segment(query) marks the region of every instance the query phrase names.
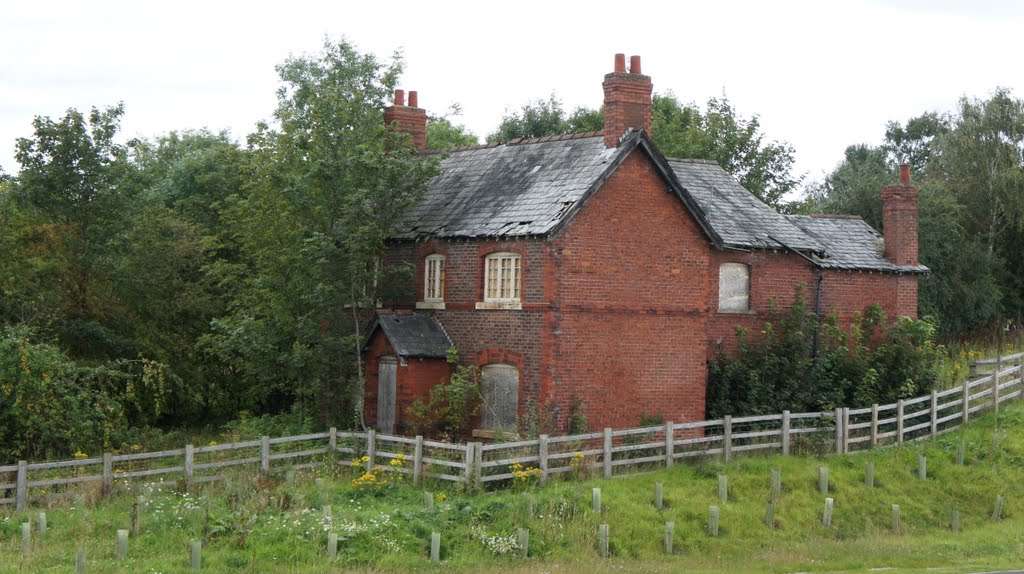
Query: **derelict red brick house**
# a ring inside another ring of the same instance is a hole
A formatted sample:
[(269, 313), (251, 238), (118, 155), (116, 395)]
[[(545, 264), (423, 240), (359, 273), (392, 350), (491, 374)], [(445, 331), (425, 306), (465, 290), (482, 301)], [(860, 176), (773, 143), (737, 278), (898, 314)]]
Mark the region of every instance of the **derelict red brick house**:
[[(404, 432), (404, 411), (449, 372), (444, 359), (447, 348), (456, 347), (462, 359), (482, 367), (484, 402), (478, 428), (512, 430), (530, 408), (565, 431), (571, 404), (578, 400), (593, 428), (636, 426), (645, 413), (678, 422), (704, 419), (707, 360), (721, 349), (735, 344), (734, 326), (756, 327), (773, 299), (782, 305), (792, 300), (797, 284), (806, 284), (807, 301), (818, 309), (847, 317), (876, 302), (891, 316), (916, 316), (918, 275), (928, 270), (917, 262), (917, 193), (904, 169), (900, 184), (883, 189), (885, 238), (855, 216), (783, 216), (761, 202), (713, 162), (665, 158), (650, 141), (652, 80), (640, 72), (640, 58), (633, 56), (627, 73), (623, 55), (616, 55), (614, 72), (604, 76), (604, 131), (452, 149), (441, 161), (442, 170), (391, 243), (388, 263), (415, 267), (415, 300), (399, 302), (377, 314), (366, 341), (366, 419), (385, 432)], [(407, 107), (400, 92), (384, 117), (410, 133), (422, 150), (425, 116), (412, 94)]]

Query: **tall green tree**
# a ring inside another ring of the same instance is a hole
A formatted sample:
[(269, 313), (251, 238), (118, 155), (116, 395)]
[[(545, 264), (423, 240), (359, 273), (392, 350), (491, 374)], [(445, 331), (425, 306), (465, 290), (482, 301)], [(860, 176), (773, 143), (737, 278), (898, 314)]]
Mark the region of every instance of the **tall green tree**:
[(426, 146), (428, 150), (440, 150), (454, 147), (477, 144), (479, 139), (462, 125), (454, 123), (452, 118), (461, 115), (461, 107), (457, 104), (453, 104), (445, 115), (429, 115), (426, 129)]
[(518, 110), (506, 112), (495, 132), (486, 136), (489, 143), (508, 141), (519, 138), (536, 138), (551, 135), (597, 131), (603, 129), (603, 115), (601, 111), (578, 107), (570, 113), (565, 110), (561, 101), (556, 95), (552, 94), (546, 100), (538, 99), (527, 103)]
[(109, 325), (119, 317), (120, 310), (113, 297), (109, 263), (113, 255), (110, 249), (111, 240), (126, 227), (126, 215), (135, 197), (133, 188), (124, 184), (132, 167), (128, 161), (126, 147), (114, 142), (124, 108), (120, 105), (102, 110), (94, 108), (87, 116), (71, 108), (60, 120), (37, 116), (33, 122), (34, 136), (18, 139), (16, 146), (16, 158), (21, 165), (14, 189), (15, 200), (29, 216), (38, 218), (37, 237), (48, 241), (52, 238), (56, 246), (53, 254), (63, 258), (67, 279), (64, 283), (64, 307), (57, 329), (62, 340), (75, 357), (103, 358), (131, 352), (131, 344)]
[(360, 51), (346, 41), (327, 41), (318, 54), (290, 58), (277, 68), (282, 81), (274, 127), (264, 125), (248, 139), (254, 155), (251, 187), (246, 196), (232, 200), (224, 219), (241, 251), (238, 263), (224, 263), (216, 272), (233, 293), (226, 314), (213, 322), (214, 333), (203, 338), (202, 347), (251, 383), (240, 401), (266, 409), (294, 403), (302, 414), (340, 417), (344, 413), (361, 413), (360, 360), (361, 329), (387, 281), (382, 262), (386, 243), (409, 205), (421, 195), (428, 179), (437, 173), (436, 160), (419, 158), (408, 137), (385, 127), (380, 114), (394, 88), (402, 63), (397, 56), (387, 63)]

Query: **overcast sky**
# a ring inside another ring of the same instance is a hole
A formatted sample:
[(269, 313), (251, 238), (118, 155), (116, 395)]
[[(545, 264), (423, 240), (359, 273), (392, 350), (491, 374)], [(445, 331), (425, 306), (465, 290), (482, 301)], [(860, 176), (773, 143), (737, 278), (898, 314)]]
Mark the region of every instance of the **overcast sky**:
[(903, 121), (926, 111), (950, 111), (961, 96), (987, 98), (998, 85), (1024, 98), (1020, 35), (1024, 27), (1024, 2), (997, 0), (690, 1), (658, 2), (452, 2), (432, 1), (342, 2), (233, 2), (181, 0), (170, 2), (8, 0), (0, 11), (0, 166), (11, 175), (19, 169), (13, 158), (15, 138), (31, 135), (31, 120), (37, 115), (60, 117), (70, 106), (81, 110), (125, 102), (122, 135), (150, 137), (173, 130), (194, 128), (227, 129), (239, 140), (274, 111), (278, 82), (274, 66), (292, 54), (317, 52), (325, 39), (345, 37), (360, 49), (385, 57), (400, 49), (407, 66), (400, 87), (419, 91), (420, 106), (437, 113), (458, 102), (464, 113), (455, 119), (482, 138), (496, 126), (505, 110), (555, 92), (568, 108), (601, 105), (603, 75), (611, 71), (615, 52), (642, 55), (644, 73), (652, 77), (656, 91), (703, 104), (710, 97), (726, 94), (742, 115), (758, 115), (767, 138), (789, 142), (796, 148), (797, 169), (814, 181), (838, 163), (847, 144), (881, 142), (887, 120)]

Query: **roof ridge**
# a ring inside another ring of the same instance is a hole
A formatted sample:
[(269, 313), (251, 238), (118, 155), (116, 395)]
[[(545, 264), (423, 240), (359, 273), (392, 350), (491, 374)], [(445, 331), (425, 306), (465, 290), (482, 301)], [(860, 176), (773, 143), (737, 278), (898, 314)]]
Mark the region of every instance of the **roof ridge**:
[(720, 165), (717, 161), (713, 160), (704, 159), (688, 158), (666, 158), (671, 162), (692, 163), (699, 164)]
[(807, 214), (806, 216), (811, 218), (820, 219), (836, 219), (855, 220), (859, 220), (863, 221), (863, 217), (859, 215), (851, 214), (834, 214), (816, 213), (811, 214)]

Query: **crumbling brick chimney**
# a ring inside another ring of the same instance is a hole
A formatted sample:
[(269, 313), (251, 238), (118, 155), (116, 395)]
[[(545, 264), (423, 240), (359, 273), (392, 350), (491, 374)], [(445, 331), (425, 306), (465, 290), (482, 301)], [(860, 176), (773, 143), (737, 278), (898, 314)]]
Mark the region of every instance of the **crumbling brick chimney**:
[(909, 165), (903, 163), (900, 167), (900, 183), (886, 186), (881, 193), (883, 213), (884, 255), (892, 263), (904, 266), (918, 266), (918, 190), (911, 185)]
[(617, 147), (621, 136), (630, 128), (651, 133), (652, 111), (652, 96), (653, 86), (650, 77), (641, 74), (640, 56), (630, 56), (630, 70), (626, 71), (625, 54), (616, 54), (614, 72), (605, 75), (603, 84), (604, 92), (604, 139), (606, 147)]
[(384, 108), (384, 122), (389, 126), (394, 126), (397, 131), (408, 134), (411, 138), (412, 143), (417, 150), (422, 151), (426, 150), (426, 127), (427, 115), (425, 110), (418, 107), (418, 95), (416, 91), (410, 91), (408, 95), (408, 105), (406, 105), (404, 89), (395, 89), (394, 105)]

